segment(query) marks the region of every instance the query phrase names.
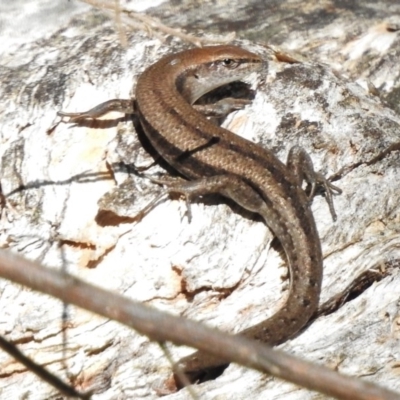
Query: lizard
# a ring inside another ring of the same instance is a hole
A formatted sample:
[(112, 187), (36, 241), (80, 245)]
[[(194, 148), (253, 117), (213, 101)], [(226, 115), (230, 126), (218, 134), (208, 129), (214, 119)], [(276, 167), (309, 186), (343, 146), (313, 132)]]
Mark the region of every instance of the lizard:
[[(331, 194), (342, 191), (314, 170), (311, 158), (303, 148), (295, 146), (290, 149), (285, 165), (270, 150), (245, 139), (211, 122), (201, 112), (203, 107), (193, 104), (203, 95), (220, 86), (245, 79), (250, 74), (261, 70), (263, 62), (259, 55), (237, 46), (229, 45), (220, 45), (186, 50), (165, 56), (149, 67), (139, 76), (134, 99), (112, 99), (88, 111), (79, 113), (58, 112), (61, 117), (69, 117), (69, 122), (78, 122), (83, 119), (95, 119), (110, 111), (120, 111), (127, 114), (136, 114), (147, 137), (159, 156), (188, 180), (183, 182), (166, 184), (168, 192), (177, 192), (185, 195), (187, 199), (208, 193), (217, 193), (232, 200), (244, 209), (259, 214), (281, 243), (287, 259), (290, 278), (289, 294), (283, 306), (271, 317), (240, 332), (240, 335), (267, 343), (272, 346), (282, 343), (296, 334), (305, 326), (318, 307), (323, 271), (321, 245), (314, 218), (310, 208), (310, 202), (318, 185), (324, 186), (332, 217), (336, 219)], [(205, 353), (197, 352), (179, 361), (182, 370), (190, 375), (196, 376), (199, 372), (227, 364), (227, 360), (221, 360)], [(235, 102), (220, 102), (216, 107), (222, 115), (237, 108)], [(303, 179), (312, 186), (309, 196), (302, 188)]]

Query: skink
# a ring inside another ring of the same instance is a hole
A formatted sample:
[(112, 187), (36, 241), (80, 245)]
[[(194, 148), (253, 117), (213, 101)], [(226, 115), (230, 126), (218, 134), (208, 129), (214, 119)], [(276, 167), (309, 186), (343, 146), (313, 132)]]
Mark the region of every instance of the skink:
[[(247, 210), (260, 214), (281, 243), (286, 254), (290, 276), (290, 286), (286, 304), (270, 318), (241, 332), (242, 335), (274, 345), (284, 342), (304, 327), (318, 306), (322, 277), (322, 259), (320, 242), (308, 197), (301, 187), (304, 176), (311, 184), (313, 193), (317, 183), (324, 186), (330, 200), (332, 190), (341, 191), (314, 171), (311, 160), (304, 150), (297, 146), (290, 149), (287, 165), (281, 162), (271, 151), (238, 136), (212, 123), (192, 106), (197, 99), (215, 88), (231, 82), (242, 80), (251, 73), (260, 70), (263, 61), (259, 56), (240, 47), (224, 45), (194, 49), (166, 56), (148, 68), (138, 79), (136, 90), (136, 100), (112, 100), (84, 113), (58, 113), (75, 121), (86, 118), (95, 118), (111, 110), (137, 113), (143, 129), (151, 144), (161, 157), (190, 181), (173, 185), (169, 190), (181, 192), (188, 197), (206, 193), (218, 193), (231, 199)], [(222, 365), (225, 361), (198, 352), (180, 361), (184, 371), (192, 372)]]

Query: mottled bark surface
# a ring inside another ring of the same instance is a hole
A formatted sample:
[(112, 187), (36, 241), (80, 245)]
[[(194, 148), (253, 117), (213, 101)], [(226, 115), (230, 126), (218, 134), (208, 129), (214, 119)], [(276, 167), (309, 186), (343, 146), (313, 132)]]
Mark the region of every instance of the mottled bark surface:
[[(19, 23), (8, 8), (1, 11), (11, 19), (3, 23), (0, 69), (0, 182), (6, 201), (0, 220), (0, 245), (55, 268), (62, 268), (93, 283), (170, 312), (194, 318), (229, 331), (238, 331), (264, 319), (281, 305), (287, 289), (286, 268), (279, 246), (261, 221), (218, 197), (209, 197), (192, 204), (193, 221), (188, 222), (184, 200), (177, 198), (160, 204), (138, 223), (132, 219), (160, 190), (158, 186), (128, 173), (127, 164), (147, 165), (154, 159), (141, 146), (131, 120), (112, 115), (105, 121), (79, 126), (60, 124), (49, 136), (46, 132), (57, 120), (56, 111), (83, 111), (111, 98), (132, 96), (138, 74), (166, 53), (191, 46), (172, 38), (163, 43), (143, 32), (129, 33), (129, 48), (121, 48), (113, 21), (86, 6), (72, 10), (45, 8), (46, 2), (37, 2), (41, 18), (64, 15), (57, 28), (50, 25), (39, 37), (28, 33), (18, 42), (19, 27), (39, 26), (31, 16)], [(201, 3), (194, 1), (164, 3), (147, 11), (172, 26), (185, 28), (192, 33), (228, 33), (235, 30), (238, 43), (263, 55), (269, 64), (252, 82), (258, 93), (250, 106), (227, 118), (225, 127), (274, 150), (282, 161), (295, 143), (308, 150), (318, 171), (333, 177), (344, 193), (334, 199), (339, 220), (333, 223), (324, 197), (317, 195), (312, 205), (324, 252), (324, 274), (322, 302), (344, 289), (358, 274), (374, 268), (386, 276), (327, 316), (319, 318), (300, 335), (281, 348), (346, 373), (376, 382), (400, 392), (399, 370), (400, 212), (400, 123), (399, 108), (400, 5), (392, 1), (335, 1), (263, 1)], [(63, 344), (63, 304), (1, 279), (0, 284), (0, 333), (19, 345), (26, 354), (66, 379), (68, 375), (78, 390), (94, 389), (96, 399), (156, 398), (167, 390), (165, 380), (171, 375), (170, 365), (157, 345), (117, 324), (69, 306), (64, 332), (67, 338)], [(201, 398), (309, 399), (321, 396), (232, 364), (220, 378), (195, 388)], [(0, 353), (0, 398), (59, 399), (58, 393), (4, 353)], [(253, 43), (275, 45), (302, 63), (279, 62), (271, 50)], [(187, 391), (167, 395), (167, 399), (188, 399)], [(192, 350), (173, 348), (175, 360)], [(148, 172), (161, 174), (166, 170), (160, 164)]]

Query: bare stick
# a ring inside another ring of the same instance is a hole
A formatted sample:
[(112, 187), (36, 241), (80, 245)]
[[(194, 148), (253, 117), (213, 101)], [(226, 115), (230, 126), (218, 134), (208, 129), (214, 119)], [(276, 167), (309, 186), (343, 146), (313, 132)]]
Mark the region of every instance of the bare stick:
[(103, 316), (120, 322), (158, 342), (169, 341), (179, 345), (187, 345), (208, 353), (275, 376), (338, 399), (349, 400), (398, 400), (400, 394), (368, 382), (339, 374), (325, 367), (307, 362), (273, 349), (266, 345), (240, 337), (221, 332), (199, 323), (165, 313), (84, 282), (66, 273), (47, 268), (6, 251), (0, 251), (0, 276), (4, 278), (50, 295)]
[(66, 383), (43, 367), (39, 365), (25, 355), (13, 344), (0, 335), (0, 348), (9, 354), (22, 364), (28, 369), (33, 372), (39, 377), (57, 389), (63, 394), (67, 396), (72, 397), (83, 399), (91, 399), (91, 393), (80, 393), (74, 389), (71, 385), (66, 384)]
[[(155, 36), (163, 41), (164, 39), (159, 33), (180, 38), (183, 41), (191, 43), (200, 48), (203, 44), (222, 43), (227, 43), (231, 41), (235, 38), (235, 32), (225, 37), (217, 39), (205, 38), (207, 37), (202, 38), (189, 34), (183, 33), (180, 29), (172, 28), (164, 24), (159, 20), (144, 14), (134, 12), (121, 7), (119, 4), (113, 4), (109, 2), (93, 0), (80, 0), (83, 2), (91, 5), (102, 10), (111, 10), (115, 16), (117, 22), (122, 22), (126, 25), (132, 28), (139, 29)], [(119, 32), (122, 29), (118, 28)]]

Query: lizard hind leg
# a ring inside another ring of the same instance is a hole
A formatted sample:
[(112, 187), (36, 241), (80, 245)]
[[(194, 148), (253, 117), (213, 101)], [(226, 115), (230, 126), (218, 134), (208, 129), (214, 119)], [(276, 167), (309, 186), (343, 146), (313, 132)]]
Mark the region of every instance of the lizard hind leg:
[(310, 201), (313, 199), (318, 186), (322, 186), (325, 190), (326, 198), (333, 221), (336, 221), (337, 217), (334, 207), (333, 200), (333, 194), (339, 194), (343, 191), (338, 187), (334, 185), (319, 172), (314, 171), (313, 163), (308, 153), (301, 146), (293, 146), (288, 153), (287, 164), (288, 169), (292, 171), (296, 178), (300, 187), (301, 187), (304, 180), (311, 185), (311, 190), (308, 196)]
[[(196, 180), (188, 181), (179, 180), (173, 181), (149, 178), (154, 182), (167, 186), (165, 193), (176, 193), (184, 195), (187, 203), (189, 220), (191, 217), (190, 202), (194, 197), (208, 194), (217, 193), (231, 199), (246, 210), (263, 215), (265, 204), (262, 198), (252, 187), (236, 176), (227, 174), (228, 175), (217, 175)], [(152, 202), (154, 205), (157, 201)]]

